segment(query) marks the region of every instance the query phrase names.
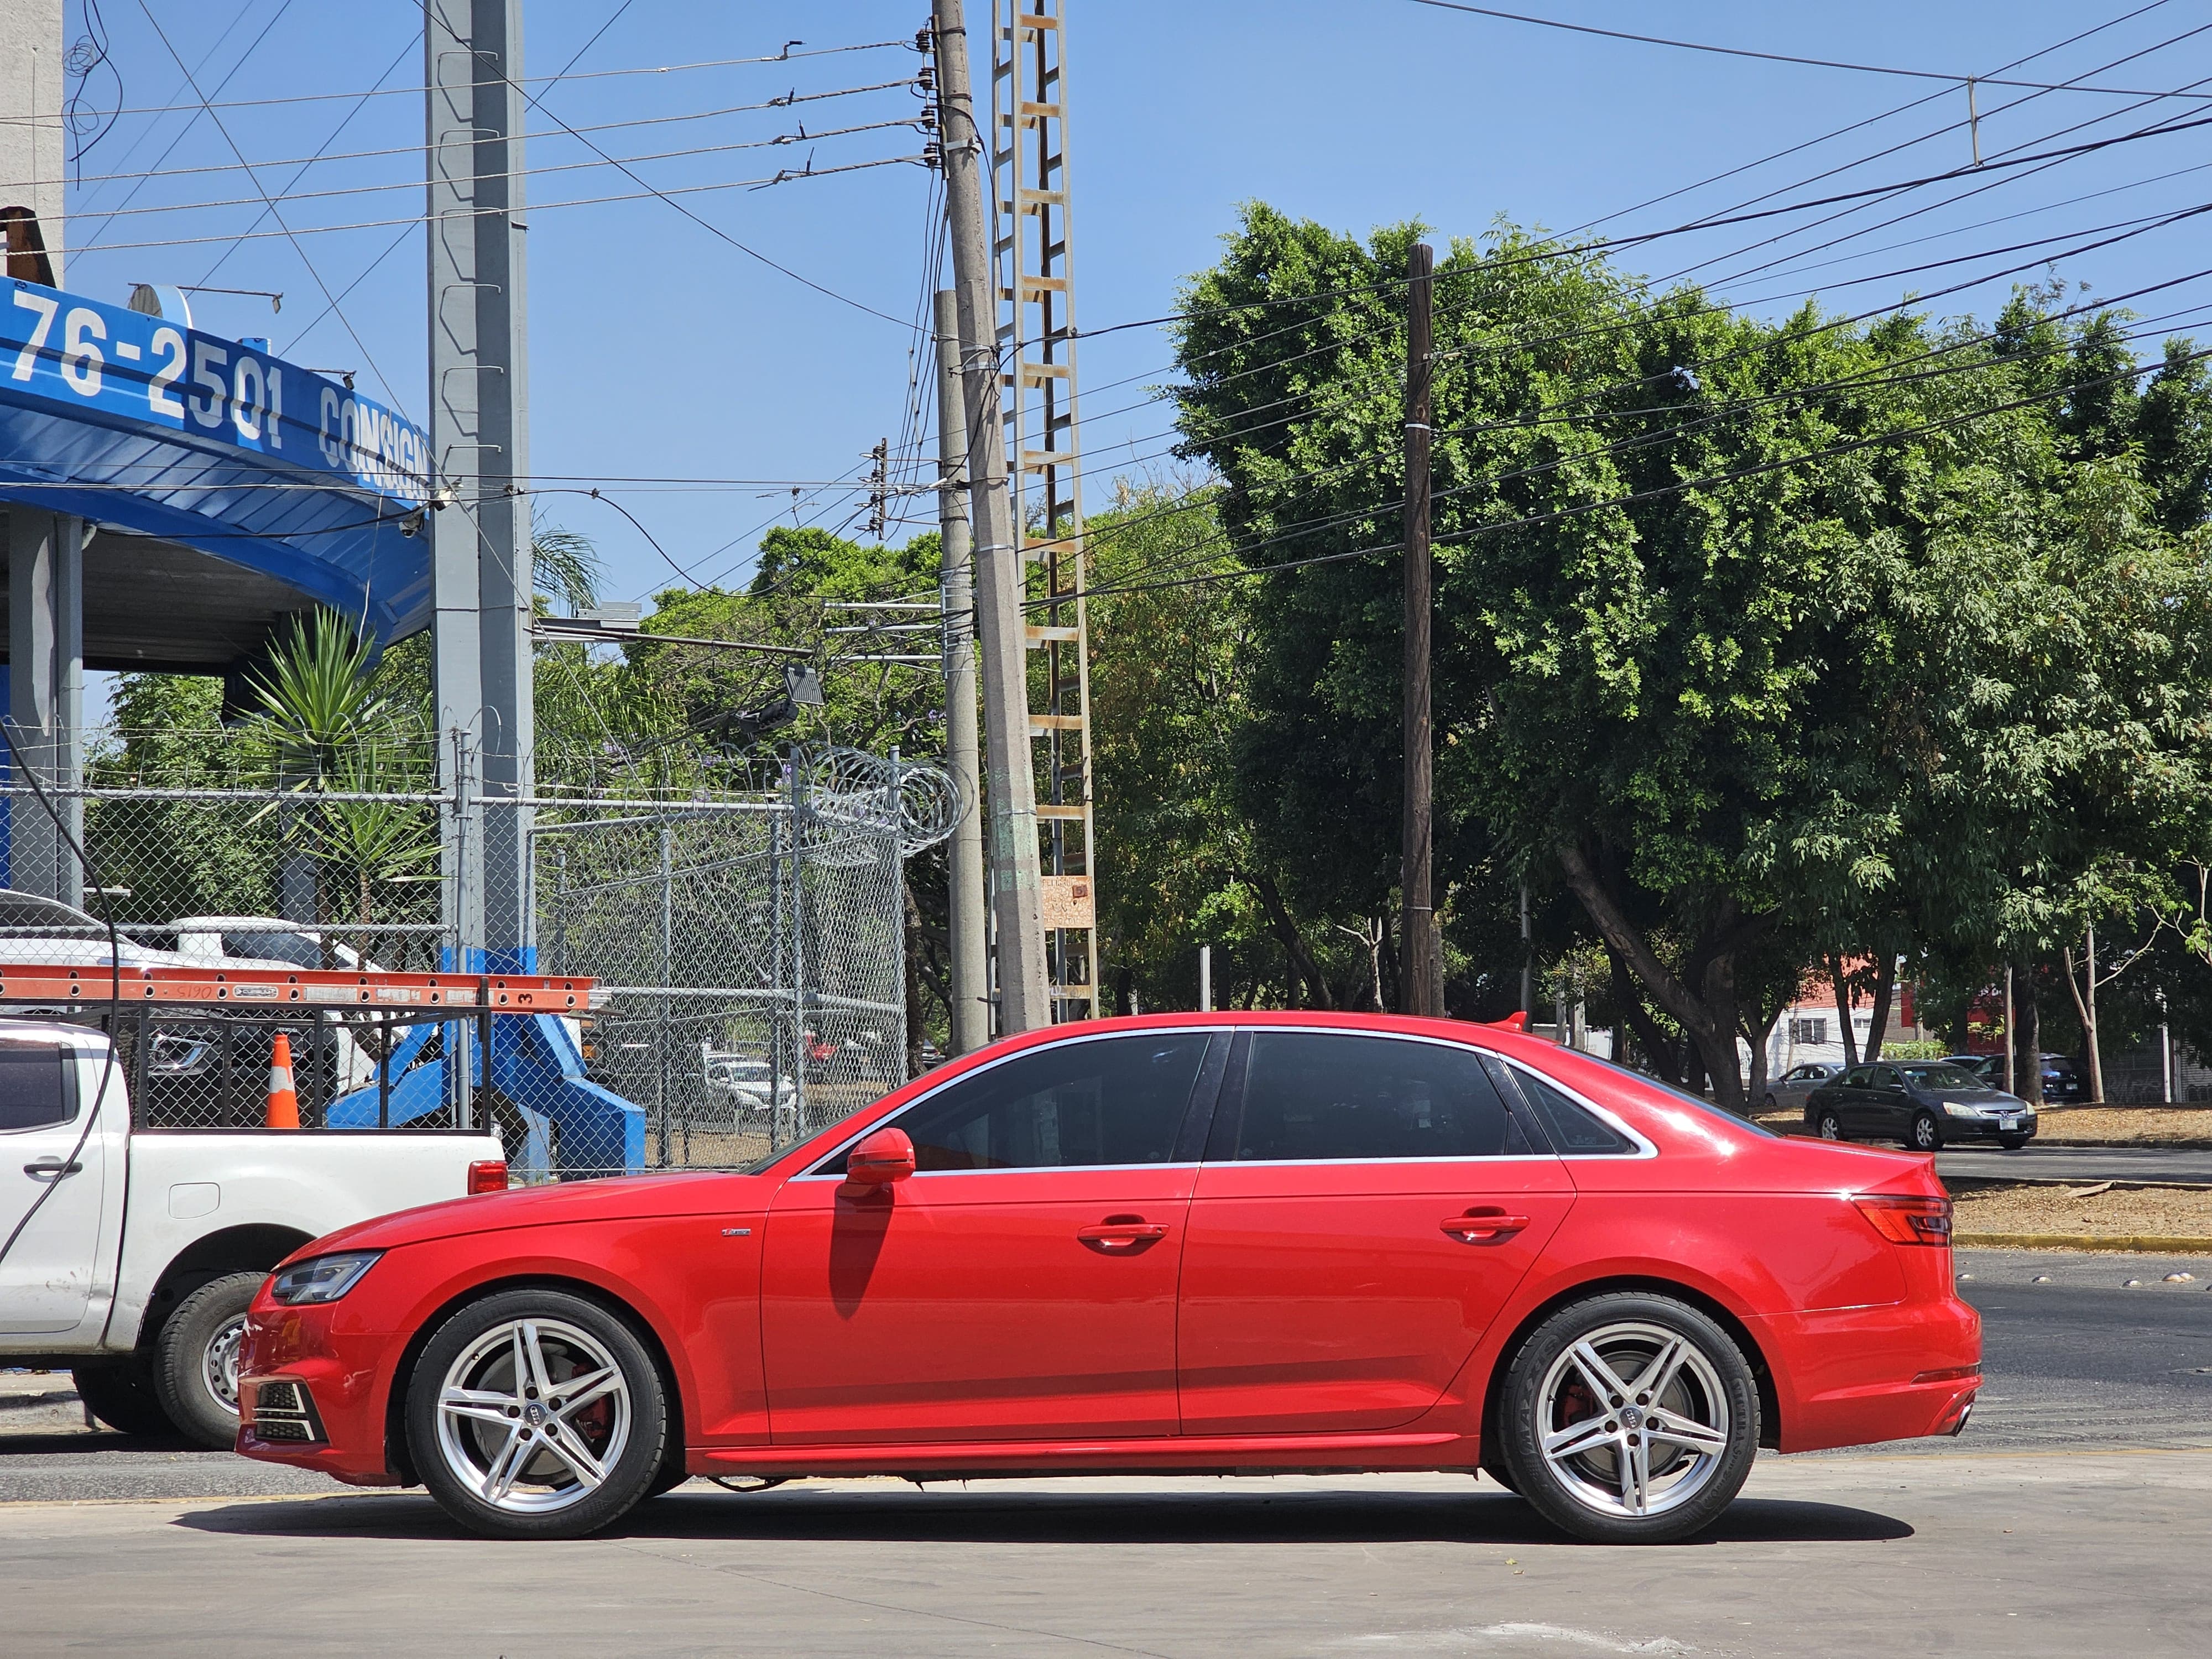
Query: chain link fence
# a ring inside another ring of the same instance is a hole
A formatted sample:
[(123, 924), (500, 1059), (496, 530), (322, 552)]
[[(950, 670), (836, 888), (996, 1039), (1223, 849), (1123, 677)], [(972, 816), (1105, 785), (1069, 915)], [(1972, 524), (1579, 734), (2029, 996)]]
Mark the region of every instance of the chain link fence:
[[(507, 798), (441, 790), (179, 786), (135, 775), (36, 797), (21, 783), (0, 784), (0, 860), (11, 885), (0, 904), (0, 958), (105, 968), (112, 920), (125, 963), (410, 971), (504, 969), (592, 977), (600, 984), (590, 1017), (492, 1014), (479, 1019), (125, 1010), (117, 1035), (142, 1127), (228, 1127), (261, 1122), (274, 1032), (289, 1034), (305, 1127), (494, 1127), (519, 1179), (540, 1180), (744, 1165), (858, 1109), (905, 1079), (904, 859), (950, 832), (964, 805), (940, 769), (834, 749), (795, 754), (775, 787), (714, 794)], [(487, 952), (466, 942), (479, 915), (527, 918), (535, 951)], [(51, 805), (85, 848), (89, 882), (56, 834)], [(523, 849), (505, 879), (481, 850), (506, 842)], [(68, 1015), (110, 1023), (89, 1001)]]

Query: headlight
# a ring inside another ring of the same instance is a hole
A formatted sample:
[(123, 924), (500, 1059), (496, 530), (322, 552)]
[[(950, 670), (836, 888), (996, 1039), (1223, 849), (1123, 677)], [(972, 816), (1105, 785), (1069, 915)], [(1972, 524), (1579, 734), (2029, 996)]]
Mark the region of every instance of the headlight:
[(361, 1251), (334, 1254), (313, 1258), (295, 1264), (276, 1273), (270, 1289), (273, 1298), (284, 1306), (332, 1303), (344, 1297), (381, 1255), (382, 1251)]
[(1962, 1103), (1948, 1101), (1943, 1103), (1943, 1109), (1947, 1115), (1956, 1117), (1978, 1118), (1985, 1115), (1984, 1109)]

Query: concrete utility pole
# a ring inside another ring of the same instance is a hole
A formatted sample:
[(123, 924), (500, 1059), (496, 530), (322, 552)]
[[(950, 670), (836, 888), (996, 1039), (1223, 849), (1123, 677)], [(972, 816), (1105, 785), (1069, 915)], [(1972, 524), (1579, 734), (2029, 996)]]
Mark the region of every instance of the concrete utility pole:
[[(453, 734), (459, 731), (480, 757), (476, 786), (485, 801), (514, 801), (531, 793), (533, 736), (532, 636), (532, 568), (527, 497), (515, 492), (528, 477), (526, 256), (521, 188), (523, 112), (520, 0), (427, 0), (425, 10), (431, 438), (437, 484), (451, 489), (451, 504), (429, 516), (435, 617), (434, 664), (442, 785), (459, 788), (467, 762)], [(460, 945), (460, 967), (528, 970), (535, 951), (529, 894), (526, 808), (500, 806), (471, 815), (460, 836), (447, 839), (445, 918)]]
[(1431, 597), (1430, 486), (1432, 249), (1422, 243), (1411, 250), (1407, 301), (1407, 386), (1404, 434), (1405, 479), (1403, 579), (1404, 629), (1404, 780), (1401, 951), (1401, 1012), (1417, 1015), (1443, 1015), (1440, 942), (1435, 923), (1431, 894), (1432, 751), (1431, 687)]
[[(47, 787), (74, 790), (82, 782), (82, 550), (86, 536), (83, 520), (19, 501), (5, 508), (9, 574), (9, 663), (4, 679), (6, 702), (0, 708), (26, 763)], [(65, 261), (63, 0), (0, 0), (0, 206), (27, 208), (36, 220), (37, 235), (11, 226), (25, 250), (8, 258), (8, 276), (39, 282), (43, 262), (58, 286)], [(83, 874), (52, 819), (34, 801), (21, 797), (0, 806), (8, 831), (4, 880), (13, 888), (82, 905)], [(82, 840), (82, 800), (72, 795), (54, 801), (70, 833)], [(0, 778), (13, 775), (7, 756), (0, 752)], [(46, 262), (31, 252), (42, 240)]]
[(973, 575), (967, 497), (968, 443), (956, 294), (948, 289), (935, 295), (940, 495), (941, 576), (948, 763), (968, 807), (955, 829), (948, 848), (951, 1054), (963, 1055), (990, 1040), (988, 933), (976, 693)]
[(991, 829), (989, 852), (997, 941), (1000, 1032), (1010, 1036), (1050, 1024), (1040, 888), (1041, 859), (1026, 681), (1024, 585), (1012, 514), (1001, 421), (988, 214), (981, 180), (987, 142), (975, 118), (962, 0), (933, 0), (933, 27), (938, 63), (944, 161), (969, 449), (977, 632), (980, 644)]

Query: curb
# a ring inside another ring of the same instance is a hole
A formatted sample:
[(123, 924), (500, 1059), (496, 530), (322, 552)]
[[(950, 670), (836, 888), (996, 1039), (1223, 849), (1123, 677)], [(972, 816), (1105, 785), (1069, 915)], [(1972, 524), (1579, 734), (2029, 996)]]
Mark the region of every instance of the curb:
[(1983, 1232), (1961, 1232), (1953, 1235), (1952, 1243), (1955, 1248), (2033, 1249), (2158, 1255), (2212, 1254), (2212, 1237), (2197, 1237), (2048, 1235)]
[(2079, 1140), (2039, 1134), (2029, 1145), (2097, 1150), (2212, 1151), (2212, 1139)]

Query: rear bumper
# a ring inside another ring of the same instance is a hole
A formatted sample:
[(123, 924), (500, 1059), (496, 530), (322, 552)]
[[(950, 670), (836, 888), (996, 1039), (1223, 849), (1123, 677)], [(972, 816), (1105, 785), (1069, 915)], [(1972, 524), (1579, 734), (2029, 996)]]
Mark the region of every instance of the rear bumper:
[(1747, 1322), (1771, 1361), (1781, 1417), (1780, 1450), (1792, 1453), (1954, 1432), (1980, 1388), (1980, 1320), (1972, 1308), (1948, 1293), (1939, 1298), (1872, 1308), (1760, 1317)]

